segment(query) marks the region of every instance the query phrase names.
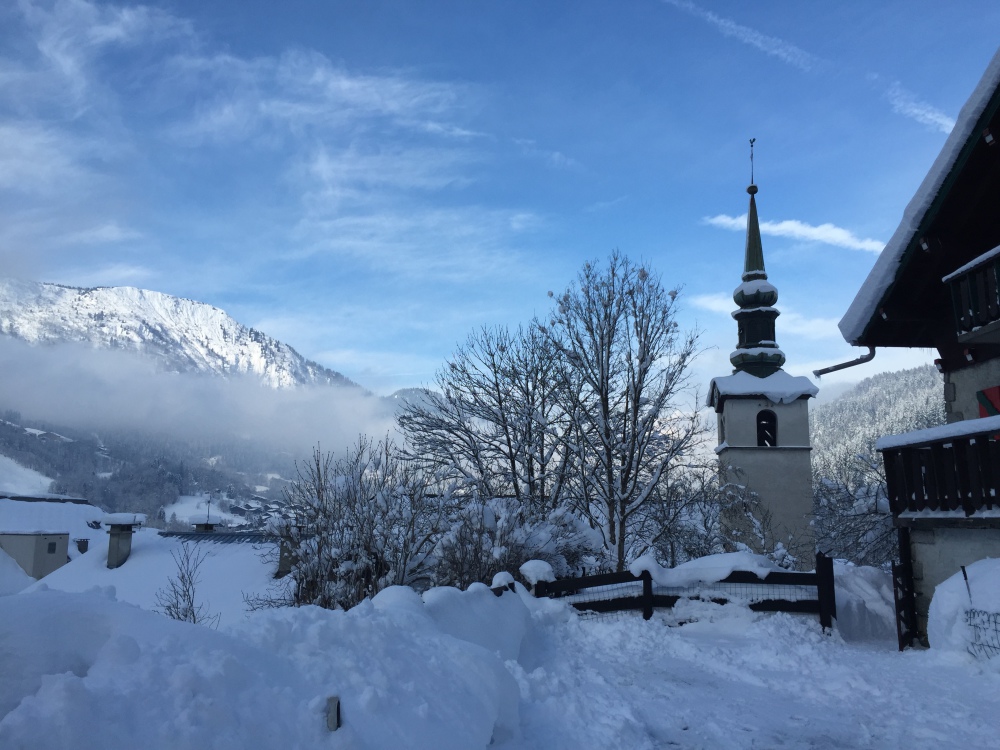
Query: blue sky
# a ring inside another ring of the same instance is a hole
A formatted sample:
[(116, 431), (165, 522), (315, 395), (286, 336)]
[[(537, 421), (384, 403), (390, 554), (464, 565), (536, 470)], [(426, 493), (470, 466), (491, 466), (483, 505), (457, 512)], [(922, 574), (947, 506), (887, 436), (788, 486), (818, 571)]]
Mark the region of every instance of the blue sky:
[[(660, 271), (667, 286), (682, 286), (683, 324), (701, 328), (706, 351), (696, 366), (696, 380), (726, 374), (737, 331), (729, 313), (742, 262), (749, 138), (756, 138), (756, 178), (768, 273), (780, 292), (778, 338), (794, 374), (856, 356), (835, 329), (996, 48), (1000, 5), (994, 2), (735, 3), (635, 0), (628, 2), (263, 2), (259, 0), (109, 4), (75, 1), (0, 5), (0, 273), (73, 285), (134, 285), (211, 303), (380, 393), (428, 382), (457, 344), (479, 325), (516, 325), (548, 311), (547, 291), (564, 289), (585, 260), (604, 258), (614, 247)], [(833, 383), (931, 359), (919, 352), (881, 352), (873, 364), (828, 378)]]

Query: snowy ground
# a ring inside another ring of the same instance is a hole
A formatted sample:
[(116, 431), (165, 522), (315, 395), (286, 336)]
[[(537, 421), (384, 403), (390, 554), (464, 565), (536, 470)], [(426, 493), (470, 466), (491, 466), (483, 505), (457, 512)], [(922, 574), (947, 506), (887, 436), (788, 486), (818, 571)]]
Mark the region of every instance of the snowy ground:
[[(466, 592), (437, 588), (420, 597), (407, 589), (390, 589), (347, 613), (307, 608), (251, 613), (218, 630), (181, 623), (118, 601), (110, 586), (79, 594), (39, 589), (0, 599), (0, 748), (104, 748), (113, 737), (115, 746), (153, 748), (440, 748), (557, 749), (618, 748), (999, 748), (1000, 664), (976, 661), (962, 651), (896, 651), (892, 640), (846, 643), (839, 635), (823, 636), (814, 617), (754, 613), (738, 606), (691, 603), (683, 614), (700, 620), (680, 627), (634, 618), (608, 622), (582, 620), (560, 603), (507, 592), (500, 599), (478, 584)], [(343, 727), (332, 734), (325, 729), (325, 700), (334, 694), (342, 699)]]
[[(107, 569), (107, 544), (96, 544), (85, 554), (47, 576), (35, 585), (36, 589), (50, 588), (68, 592), (83, 592), (96, 587), (115, 589), (117, 600), (149, 610), (157, 610), (157, 593), (168, 589), (170, 580), (178, 577), (177, 559), (182, 551), (182, 540), (175, 537), (161, 537), (155, 529), (141, 528), (134, 534), (129, 558), (121, 567), (111, 570)], [(253, 543), (215, 543), (204, 540), (193, 547), (203, 558), (198, 571), (197, 600), (208, 617), (218, 615), (223, 626), (242, 621), (247, 613), (244, 595), (267, 596), (273, 584), (274, 567), (263, 555), (270, 550)]]
[(0, 492), (31, 496), (47, 493), (53, 480), (36, 471), (23, 467), (7, 456), (0, 455)]

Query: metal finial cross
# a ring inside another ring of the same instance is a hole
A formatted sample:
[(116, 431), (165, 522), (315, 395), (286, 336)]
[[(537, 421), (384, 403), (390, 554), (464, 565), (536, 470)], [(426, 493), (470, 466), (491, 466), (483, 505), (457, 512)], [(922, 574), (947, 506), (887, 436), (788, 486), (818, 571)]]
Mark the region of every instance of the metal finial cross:
[(751, 184), (754, 184), (753, 154), (754, 145), (756, 140), (755, 138), (751, 138), (749, 142), (750, 144), (750, 150), (751, 172)]

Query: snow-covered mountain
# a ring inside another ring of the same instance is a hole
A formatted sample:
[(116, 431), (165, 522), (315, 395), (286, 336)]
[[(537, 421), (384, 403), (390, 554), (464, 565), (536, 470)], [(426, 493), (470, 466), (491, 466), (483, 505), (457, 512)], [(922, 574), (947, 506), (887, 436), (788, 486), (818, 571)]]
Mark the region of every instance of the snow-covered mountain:
[(0, 279), (0, 333), (35, 344), (82, 342), (97, 348), (129, 350), (155, 358), (168, 371), (209, 373), (221, 375), (255, 375), (265, 384), (274, 388), (288, 388), (300, 385), (330, 384), (357, 386), (343, 375), (304, 358), (289, 346), (241, 324), (219, 309), (210, 305), (157, 292), (128, 287), (78, 288), (46, 283), (6, 279)]

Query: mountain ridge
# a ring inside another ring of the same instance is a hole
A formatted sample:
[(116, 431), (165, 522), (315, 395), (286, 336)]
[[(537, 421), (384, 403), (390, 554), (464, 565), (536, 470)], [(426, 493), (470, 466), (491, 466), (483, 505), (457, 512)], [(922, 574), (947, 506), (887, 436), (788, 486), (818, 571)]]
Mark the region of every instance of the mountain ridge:
[(60, 284), (0, 278), (0, 333), (35, 345), (56, 345), (69, 342), (86, 343), (95, 348), (130, 351), (156, 359), (167, 371), (208, 373), (221, 376), (242, 375), (256, 376), (265, 386), (278, 389), (309, 385), (360, 386), (340, 373), (305, 358), (290, 346), (237, 321), (221, 309), (209, 304), (160, 292), (125, 286), (76, 287)]

